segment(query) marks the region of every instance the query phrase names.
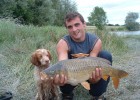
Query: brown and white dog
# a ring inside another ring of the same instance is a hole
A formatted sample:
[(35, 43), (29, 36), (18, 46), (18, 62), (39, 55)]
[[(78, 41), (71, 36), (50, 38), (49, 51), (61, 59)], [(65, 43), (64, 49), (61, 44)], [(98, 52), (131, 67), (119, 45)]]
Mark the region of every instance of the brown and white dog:
[(37, 86), (37, 91), (36, 100), (58, 100), (59, 98), (58, 93), (59, 95), (59, 91), (57, 86), (52, 83), (54, 82), (50, 79), (48, 80), (45, 75), (41, 73), (44, 70), (49, 67), (50, 63), (50, 62), (52, 59), (51, 55), (49, 51), (50, 50), (44, 49), (37, 49), (31, 56), (31, 62), (34, 66), (35, 64), (35, 67), (34, 74)]

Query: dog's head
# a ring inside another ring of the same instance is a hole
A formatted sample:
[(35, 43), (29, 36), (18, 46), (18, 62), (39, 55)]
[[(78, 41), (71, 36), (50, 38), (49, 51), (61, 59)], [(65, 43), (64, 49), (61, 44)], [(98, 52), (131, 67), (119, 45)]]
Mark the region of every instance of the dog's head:
[(50, 60), (52, 59), (51, 55), (49, 51), (50, 50), (44, 49), (38, 49), (34, 52), (33, 53), (31, 56), (31, 63), (34, 65), (39, 67), (44, 66), (49, 67)]

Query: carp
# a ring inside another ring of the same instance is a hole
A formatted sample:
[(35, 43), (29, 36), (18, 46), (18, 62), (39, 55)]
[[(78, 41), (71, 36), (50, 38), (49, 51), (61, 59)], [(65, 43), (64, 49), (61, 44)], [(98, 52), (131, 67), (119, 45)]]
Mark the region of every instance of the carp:
[(101, 68), (102, 69), (102, 73), (103, 77), (101, 77), (105, 80), (107, 80), (108, 77), (111, 77), (113, 82), (114, 88), (117, 89), (119, 84), (119, 80), (124, 77), (128, 76), (128, 73), (125, 71), (118, 69), (112, 67), (110, 61), (107, 60), (103, 58), (95, 57), (85, 57), (81, 58), (78, 58), (65, 60), (59, 61), (55, 64), (46, 69), (41, 73), (44, 74), (45, 74), (47, 78), (51, 78), (51, 79), (57, 74), (61, 74), (59, 75), (63, 74), (66, 75), (66, 76), (68, 79), (67, 83), (76, 86), (74, 85), (78, 85), (80, 83), (87, 89), (89, 90), (90, 89), (89, 85), (86, 84), (88, 83), (84, 83), (91, 77), (92, 72), (97, 68)]

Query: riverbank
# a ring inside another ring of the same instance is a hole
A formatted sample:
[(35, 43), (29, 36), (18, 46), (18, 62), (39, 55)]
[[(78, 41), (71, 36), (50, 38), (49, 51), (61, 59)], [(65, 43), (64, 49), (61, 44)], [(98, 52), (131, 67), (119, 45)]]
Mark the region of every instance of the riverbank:
[(113, 33), (114, 33), (120, 36), (135, 35), (140, 35), (140, 31), (119, 31), (115, 32), (110, 32)]
[[(117, 90), (115, 90), (112, 84), (112, 82), (109, 83), (107, 91), (105, 94), (107, 100), (140, 100), (140, 95), (139, 97), (140, 91), (140, 69), (140, 51), (139, 53), (140, 47), (140, 36), (129, 36), (129, 38), (125, 38), (125, 42), (128, 46), (128, 50), (129, 49), (126, 53), (124, 53), (120, 56), (114, 56), (113, 59), (113, 66), (120, 69), (127, 71), (129, 74), (129, 76), (125, 78), (121, 79), (119, 87)], [(8, 61), (6, 57), (1, 54), (0, 57), (0, 64), (1, 68), (0, 73), (1, 74), (0, 79), (0, 89), (4, 89), (4, 91), (9, 91), (10, 89), (14, 95), (14, 99), (12, 100), (27, 100), (27, 97), (29, 100), (33, 100), (35, 93), (35, 91), (30, 91), (35, 89), (34, 84), (33, 82), (31, 86), (30, 84), (28, 85), (25, 81), (22, 85), (26, 85), (25, 88), (21, 88), (19, 84), (20, 84), (21, 80), (19, 79), (17, 74), (15, 74), (18, 68), (16, 68), (13, 70), (12, 71), (11, 66), (9, 66), (5, 63)], [(88, 100), (90, 97), (87, 90), (77, 90), (76, 93), (77, 91), (76, 99), (74, 100)], [(29, 91), (27, 93), (26, 88), (28, 88)], [(32, 82), (28, 81), (28, 83), (30, 83)], [(85, 97), (82, 96), (85, 95)], [(33, 78), (32, 76), (31, 78)], [(26, 92), (24, 92), (25, 90)], [(80, 96), (79, 94), (80, 92)]]
[[(0, 20), (0, 53), (0, 91), (11, 91), (13, 94), (13, 100), (34, 100), (36, 93), (35, 80), (34, 82), (33, 70), (34, 66), (31, 65), (30, 60), (31, 54), (35, 49), (40, 48), (47, 48), (51, 52), (53, 60), (52, 59), (52, 64), (56, 62), (57, 60), (55, 49), (56, 48), (56, 44), (60, 38), (66, 34), (67, 33), (64, 27), (56, 27), (50, 26), (42, 27), (28, 26), (18, 25), (13, 22), (7, 21), (2, 21)], [(140, 44), (139, 38), (138, 36), (130, 38), (125, 38), (126, 42), (124, 42), (129, 44), (129, 52), (124, 53), (127, 48), (123, 41), (122, 38), (114, 34), (108, 34), (108, 31), (99, 31), (95, 32), (91, 29), (91, 33), (97, 33), (102, 40), (103, 42), (103, 49), (110, 51), (113, 55), (113, 66), (120, 68), (129, 72), (130, 73), (129, 77), (126, 78), (121, 80), (119, 89), (118, 90), (114, 90), (114, 88), (110, 82), (108, 90), (106, 93), (106, 97), (111, 100), (115, 97), (115, 100), (120, 99), (127, 100), (129, 99), (123, 99), (125, 95), (129, 98), (133, 93), (137, 93), (138, 90), (139, 92), (139, 84), (135, 86), (135, 85), (139, 79), (135, 78), (136, 77), (139, 70), (137, 68), (139, 68), (139, 64), (137, 63), (139, 60), (138, 55), (140, 48), (139, 44)], [(74, 89), (77, 90), (75, 94), (76, 99), (74, 100), (89, 100), (90, 97), (87, 91), (82, 87), (79, 89)], [(123, 52), (123, 55), (120, 55), (120, 52)], [(138, 57), (138, 61), (135, 61), (137, 59)], [(134, 59), (134, 63), (132, 63), (132, 62)], [(133, 87), (133, 82), (135, 83)], [(135, 64), (138, 64), (138, 65), (135, 66)], [(135, 74), (135, 70), (136, 68), (136, 73)], [(134, 98), (136, 97), (138, 96), (134, 96)], [(137, 51), (134, 50), (137, 49)], [(128, 42), (131, 41), (130, 43)], [(121, 56), (116, 56), (119, 55)]]
[(130, 36), (130, 37), (125, 39), (125, 43), (127, 44), (129, 48), (128, 52), (124, 53), (122, 56), (118, 56), (114, 57), (114, 61), (113, 66), (117, 67), (115, 68), (120, 68), (128, 72), (129, 74), (129, 76), (124, 79), (123, 78), (120, 82), (120, 85), (118, 89), (119, 90), (115, 90), (112, 88), (112, 84), (110, 81), (109, 87), (106, 93), (107, 100), (140, 100), (140, 76), (139, 78), (140, 74), (140, 50), (139, 52), (140, 48), (140, 35), (136, 36)]

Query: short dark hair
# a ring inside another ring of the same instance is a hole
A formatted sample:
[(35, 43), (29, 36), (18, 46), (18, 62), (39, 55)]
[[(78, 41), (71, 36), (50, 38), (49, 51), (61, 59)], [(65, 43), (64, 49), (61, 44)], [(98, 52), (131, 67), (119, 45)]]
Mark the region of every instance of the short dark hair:
[(72, 20), (77, 17), (79, 17), (81, 22), (84, 23), (85, 23), (85, 21), (83, 17), (80, 13), (76, 12), (70, 12), (66, 14), (64, 21), (65, 26), (66, 28), (66, 21), (68, 21), (68, 22)]

